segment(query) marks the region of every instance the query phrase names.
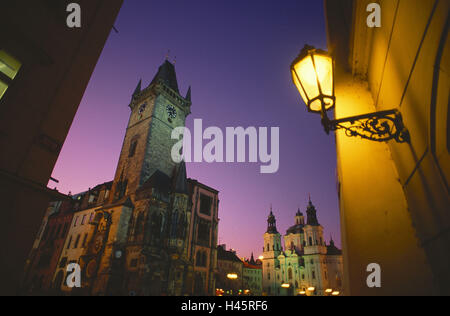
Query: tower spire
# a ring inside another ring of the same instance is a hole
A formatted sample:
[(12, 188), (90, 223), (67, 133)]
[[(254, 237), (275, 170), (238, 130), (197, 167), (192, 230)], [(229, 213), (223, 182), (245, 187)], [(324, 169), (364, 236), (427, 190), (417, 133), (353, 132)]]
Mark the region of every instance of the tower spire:
[(275, 234), (278, 233), (276, 226), (276, 219), (273, 213), (272, 206), (272, 204), (270, 208), (270, 213), (267, 220), (268, 224), (267, 233)]
[(189, 86), (185, 99), (190, 102), (191, 102), (191, 86)]
[(175, 67), (175, 66), (166, 59), (162, 65), (159, 68), (157, 73), (153, 79), (150, 85), (157, 83), (159, 83), (163, 84), (173, 90), (179, 94), (179, 90), (176, 76)]
[(140, 79), (134, 91), (132, 96), (134, 97), (141, 92), (142, 79)]
[(313, 226), (320, 226), (320, 225), (317, 218), (317, 212), (315, 207), (312, 203), (310, 199), (308, 204), (306, 214), (307, 212), (307, 224)]

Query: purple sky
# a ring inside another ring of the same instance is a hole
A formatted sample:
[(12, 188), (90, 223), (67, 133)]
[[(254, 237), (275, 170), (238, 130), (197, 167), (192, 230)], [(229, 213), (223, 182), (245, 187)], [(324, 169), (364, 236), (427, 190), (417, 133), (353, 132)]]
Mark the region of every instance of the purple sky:
[(326, 239), (332, 234), (336, 243), (340, 245), (338, 201), (336, 187), (336, 158), (334, 137), (324, 134), (317, 115), (309, 114), (291, 80), (289, 66), (305, 43), (326, 49), (325, 24), (322, 1), (203, 0), (157, 0), (151, 1), (125, 1), (115, 25), (119, 33), (112, 32), (91, 79), (52, 176), (59, 180), (58, 191), (76, 193), (113, 179), (130, 112), (127, 105), (139, 79), (147, 86), (170, 48), (170, 61), (176, 56), (176, 68), (181, 94), (185, 94), (189, 85), (192, 86), (192, 113), (187, 120), (187, 126), (192, 128), (194, 118), (202, 118), (204, 128), (211, 126), (225, 127), (274, 126), (280, 127), (280, 168), (277, 174), (259, 174), (259, 164), (225, 164), (187, 163), (188, 177), (196, 179), (220, 191), (219, 225), (219, 241), (237, 250), (239, 256), (261, 255), (267, 216), (272, 203), (279, 232), (283, 234), (292, 225), (298, 206), (305, 213), (309, 192), (318, 211), (318, 219), (325, 229)]

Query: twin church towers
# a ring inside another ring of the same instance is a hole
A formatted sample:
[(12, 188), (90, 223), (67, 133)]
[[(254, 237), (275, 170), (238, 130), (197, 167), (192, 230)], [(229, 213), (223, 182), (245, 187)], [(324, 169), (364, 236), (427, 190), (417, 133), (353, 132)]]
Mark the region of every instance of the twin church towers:
[(295, 225), (289, 228), (284, 236), (284, 249), (282, 245), (282, 237), (277, 229), (275, 216), (271, 208), (268, 218), (268, 227), (264, 235), (263, 264), (263, 291), (268, 295), (326, 295), (332, 292), (342, 292), (343, 265), (341, 252), (335, 245), (333, 240), (327, 245), (323, 236), (323, 228), (319, 223), (316, 209), (310, 199), (306, 211), (306, 218), (299, 209), (295, 216)]

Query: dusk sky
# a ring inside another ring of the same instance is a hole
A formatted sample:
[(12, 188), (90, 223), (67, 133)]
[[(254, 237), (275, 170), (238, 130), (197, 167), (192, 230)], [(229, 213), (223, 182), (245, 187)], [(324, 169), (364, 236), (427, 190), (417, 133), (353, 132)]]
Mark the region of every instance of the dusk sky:
[(305, 105), (291, 80), (289, 66), (305, 43), (326, 49), (325, 21), (322, 1), (195, 0), (189, 1), (176, 0), (129, 1), (125, 2), (114, 25), (120, 33), (112, 31), (88, 86), (52, 175), (59, 180), (58, 191), (77, 193), (113, 179), (130, 112), (128, 105), (138, 81), (142, 78), (144, 88), (150, 83), (169, 50), (172, 63), (176, 57), (176, 71), (181, 94), (185, 95), (189, 85), (192, 86), (192, 113), (187, 119), (187, 127), (192, 128), (194, 119), (202, 118), (204, 127), (217, 126), (225, 131), (225, 127), (280, 127), (280, 168), (276, 174), (260, 174), (260, 163), (187, 163), (188, 176), (220, 191), (219, 223), (219, 242), (237, 250), (238, 255), (249, 257), (252, 251), (258, 257), (261, 253), (271, 203), (277, 219), (278, 230), (282, 235), (293, 222), (298, 207), (305, 215), (309, 193), (318, 211), (319, 222), (324, 226), (327, 242), (331, 234), (340, 246), (339, 213), (336, 185), (336, 157), (334, 136), (325, 134), (320, 123), (320, 116), (307, 113)]

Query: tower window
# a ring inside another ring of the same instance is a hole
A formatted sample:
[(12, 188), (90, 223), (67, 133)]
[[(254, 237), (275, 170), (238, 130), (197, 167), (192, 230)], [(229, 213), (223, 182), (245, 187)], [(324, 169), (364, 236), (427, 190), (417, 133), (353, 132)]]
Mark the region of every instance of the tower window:
[(4, 50), (0, 50), (0, 99), (8, 88), (16, 76), (18, 72), (21, 67), (21, 63), (11, 55)]
[(209, 224), (205, 222), (200, 222), (198, 225), (198, 231), (197, 240), (203, 244), (209, 244), (210, 231)]
[(210, 216), (211, 214), (211, 210), (212, 200), (209, 196), (201, 194), (200, 197), (200, 213)]
[(135, 155), (137, 144), (137, 140), (136, 140), (132, 141), (132, 142), (130, 146), (129, 152), (129, 156), (127, 157), (133, 157)]

